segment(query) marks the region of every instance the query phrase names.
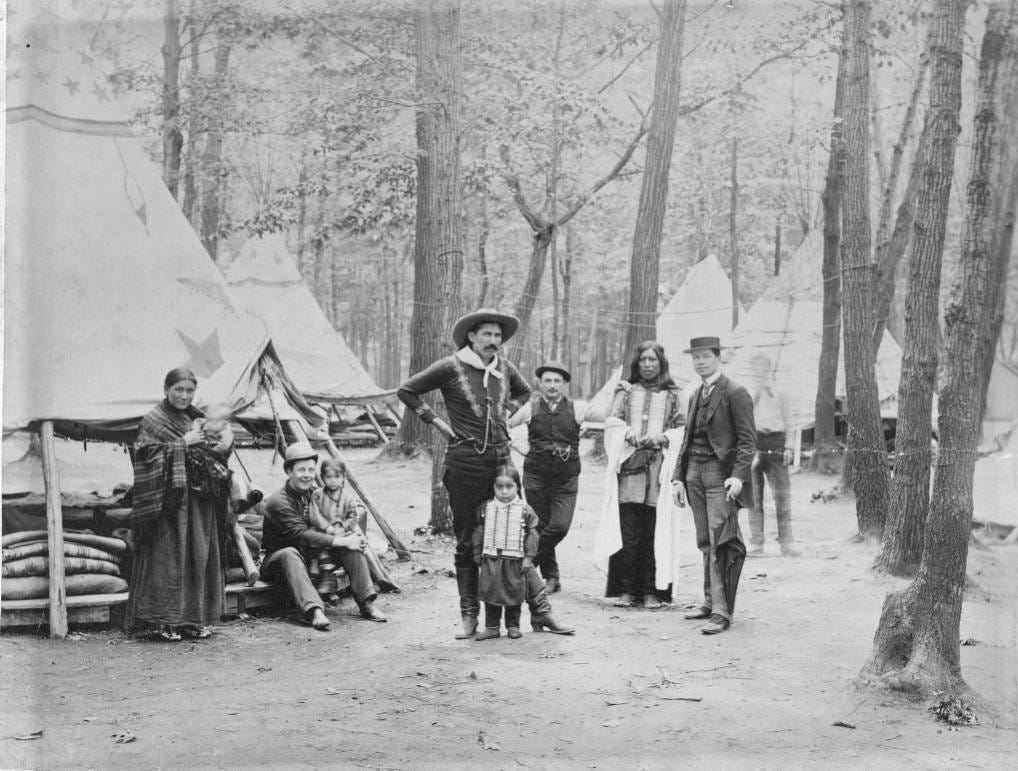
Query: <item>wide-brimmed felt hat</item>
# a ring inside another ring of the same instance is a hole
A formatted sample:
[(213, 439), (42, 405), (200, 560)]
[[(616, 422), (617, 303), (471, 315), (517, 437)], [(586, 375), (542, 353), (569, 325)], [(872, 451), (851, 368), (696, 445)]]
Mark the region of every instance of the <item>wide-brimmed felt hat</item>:
[(468, 345), (468, 332), (483, 323), (497, 323), (501, 327), (503, 343), (509, 340), (519, 328), (520, 320), (514, 316), (501, 313), (491, 308), (482, 308), (462, 316), (455, 322), (452, 333), (452, 339), (458, 349)]
[(284, 459), (284, 465), (289, 466), (301, 460), (318, 460), (318, 452), (307, 442), (295, 442), (286, 448)]
[(535, 373), (537, 378), (541, 378), (544, 373), (549, 371), (559, 373), (567, 383), (571, 381), (571, 374), (561, 362), (554, 360), (550, 360), (537, 367)]
[(682, 353), (691, 353), (697, 350), (710, 349), (721, 349), (720, 338), (711, 336), (697, 337), (690, 340), (689, 348), (685, 349)]

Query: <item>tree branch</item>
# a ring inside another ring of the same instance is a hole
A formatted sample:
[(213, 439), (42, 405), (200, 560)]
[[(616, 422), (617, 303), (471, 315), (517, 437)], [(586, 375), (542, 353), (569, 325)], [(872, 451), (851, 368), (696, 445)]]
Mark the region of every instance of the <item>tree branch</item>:
[(512, 169), (510, 155), (508, 146), (504, 144), (500, 148), (500, 155), (504, 168), (503, 177), (507, 185), (513, 194), (513, 198), (523, 217), (535, 232), (541, 232), (547, 229), (549, 223), (527, 203), (519, 178)]
[(600, 179), (584, 194), (580, 196), (566, 212), (562, 214), (554, 224), (555, 227), (560, 227), (567, 223), (595, 194), (609, 182), (618, 177), (631, 158), (647, 130), (646, 123), (641, 122), (639, 130), (615, 165), (605, 176)]

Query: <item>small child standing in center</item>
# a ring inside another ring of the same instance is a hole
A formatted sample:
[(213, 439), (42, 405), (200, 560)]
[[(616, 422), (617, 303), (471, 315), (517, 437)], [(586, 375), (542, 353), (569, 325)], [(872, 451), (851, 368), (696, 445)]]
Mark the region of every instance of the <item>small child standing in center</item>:
[(504, 465), (497, 470), (493, 487), (494, 498), (482, 504), (478, 512), (478, 521), (474, 534), (474, 560), (480, 566), (478, 596), (485, 604), (485, 629), (476, 633), (474, 641), (498, 638), (503, 606), (508, 637), (514, 639), (521, 637), (520, 622), (522, 605), (526, 598), (526, 579), (524, 571), (533, 568), (533, 559), (537, 552), (538, 538), (538, 519), (535, 511), (520, 498), (521, 482), (518, 471), (511, 465)]

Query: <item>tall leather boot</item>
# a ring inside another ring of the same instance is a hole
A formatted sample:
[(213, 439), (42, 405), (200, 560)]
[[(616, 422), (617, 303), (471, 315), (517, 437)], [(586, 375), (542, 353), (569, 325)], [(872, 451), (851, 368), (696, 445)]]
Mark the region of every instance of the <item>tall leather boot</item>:
[(455, 636), (455, 640), (472, 639), (477, 629), (479, 611), (480, 609), (477, 595), (478, 583), (478, 568), (472, 564), (468, 566), (456, 566), (456, 573), (457, 583), (460, 600), (461, 615), (463, 626), (463, 631)]

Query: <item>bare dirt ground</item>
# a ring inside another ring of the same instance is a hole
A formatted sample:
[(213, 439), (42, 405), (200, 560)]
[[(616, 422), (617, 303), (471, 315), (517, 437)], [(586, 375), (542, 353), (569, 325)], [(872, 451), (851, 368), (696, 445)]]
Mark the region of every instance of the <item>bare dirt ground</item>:
[[(702, 636), (696, 622), (682, 620), (682, 605), (698, 602), (699, 560), (689, 537), (682, 561), (688, 581), (677, 589), (677, 606), (662, 611), (616, 610), (602, 598), (603, 578), (589, 563), (604, 468), (587, 461), (574, 528), (559, 550), (565, 590), (553, 596), (556, 616), (579, 627), (575, 637), (530, 633), (525, 614), (521, 640), (455, 641), (458, 613), (449, 542), (412, 536), (413, 528), (427, 523), (429, 462), (379, 463), (372, 449), (347, 453), (388, 519), (413, 549), (414, 561), (389, 563), (404, 591), (380, 600), (390, 624), (359, 621), (350, 600), (332, 612), (334, 629), (325, 635), (299, 624), (285, 610), (225, 623), (211, 640), (171, 644), (136, 641), (115, 630), (85, 628), (64, 641), (51, 641), (34, 633), (5, 633), (0, 640), (2, 687), (0, 769), (297, 768), (673, 768), (700, 764), (716, 768), (1005, 768), (1014, 762), (1016, 747), (1015, 575), (1018, 552), (1014, 545), (969, 551), (969, 587), (961, 626), (964, 675), (974, 692), (981, 724), (953, 731), (927, 714), (928, 702), (910, 703), (886, 690), (856, 686), (853, 681), (868, 656), (884, 595), (905, 582), (870, 573), (875, 546), (850, 542), (856, 528), (850, 500), (810, 503), (811, 493), (830, 487), (832, 479), (803, 473), (793, 476), (794, 526), (803, 557), (783, 559), (772, 539), (766, 555), (747, 561), (733, 629), (715, 637)], [(242, 456), (256, 478), (272, 489), (283, 477), (266, 452)]]

